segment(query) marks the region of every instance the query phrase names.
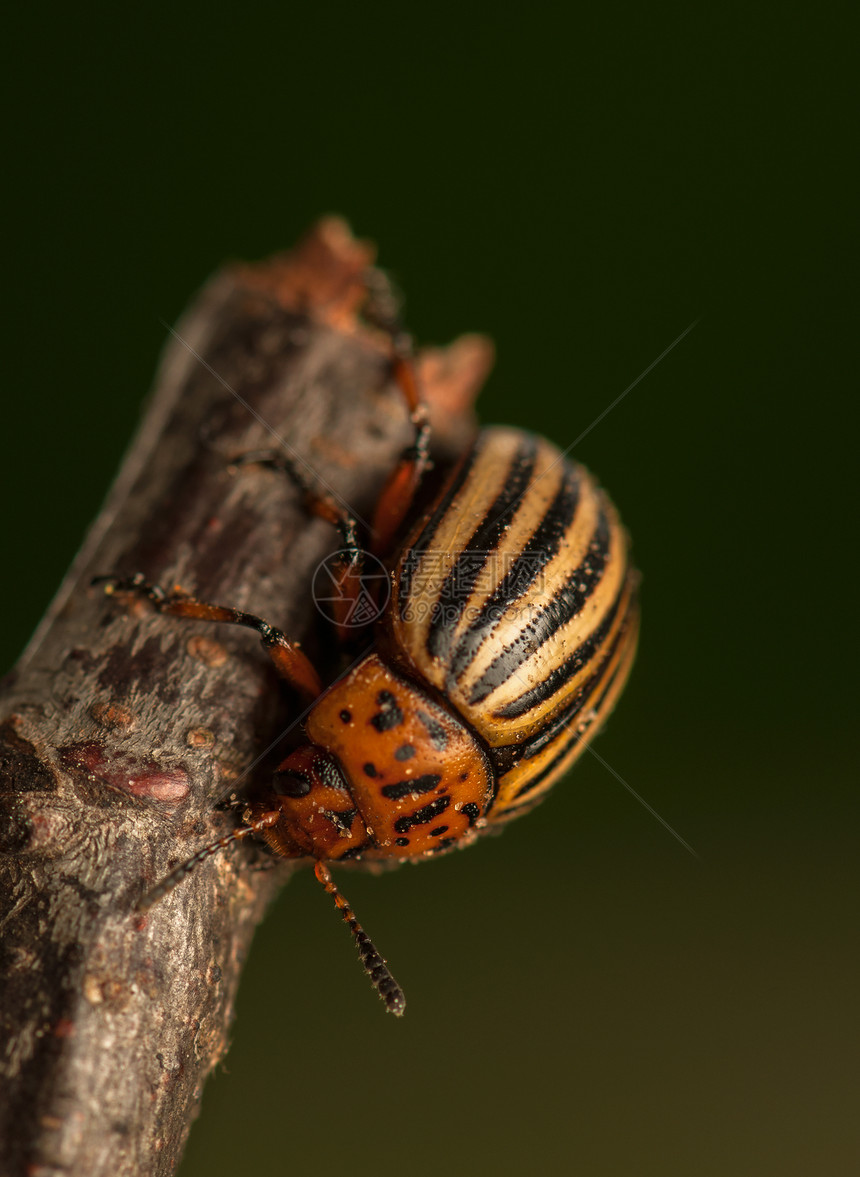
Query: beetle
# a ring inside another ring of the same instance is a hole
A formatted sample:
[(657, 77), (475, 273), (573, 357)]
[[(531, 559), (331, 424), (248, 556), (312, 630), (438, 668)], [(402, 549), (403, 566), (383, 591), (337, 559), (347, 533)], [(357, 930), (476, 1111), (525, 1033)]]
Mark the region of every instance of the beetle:
[[(366, 971), (389, 1011), (400, 1016), (406, 1007), (403, 992), (331, 878), (329, 862), (418, 861), (464, 846), (532, 808), (576, 760), (613, 707), (631, 669), (638, 632), (637, 574), (631, 562), (629, 539), (611, 502), (592, 476), (546, 440), (513, 427), (484, 428), (415, 519), (412, 505), (428, 464), (429, 422), (416, 381), (412, 341), (397, 324), (390, 324), (392, 370), (410, 413), (415, 437), (384, 485), (374, 514), (372, 551), (386, 559), (392, 593), (373, 629), (373, 648), (327, 688), (299, 645), (259, 616), (199, 600), (179, 589), (168, 592), (141, 577), (101, 577), (110, 593), (126, 592), (147, 598), (158, 611), (178, 617), (243, 625), (256, 631), (280, 675), (310, 704), (304, 723), (304, 742), (282, 759), (267, 790), (247, 806), (244, 825), (194, 854), (141, 899), (138, 911), (162, 898), (208, 855), (246, 836), (260, 833), (277, 856), (314, 860), (316, 876), (336, 902), (355, 938)], [(318, 492), (288, 459), (269, 451), (239, 458), (281, 470), (301, 488), (309, 510), (338, 527), (344, 544), (334, 560), (341, 601), (334, 628), (345, 638), (349, 608), (357, 601), (365, 559), (356, 522), (331, 496)]]

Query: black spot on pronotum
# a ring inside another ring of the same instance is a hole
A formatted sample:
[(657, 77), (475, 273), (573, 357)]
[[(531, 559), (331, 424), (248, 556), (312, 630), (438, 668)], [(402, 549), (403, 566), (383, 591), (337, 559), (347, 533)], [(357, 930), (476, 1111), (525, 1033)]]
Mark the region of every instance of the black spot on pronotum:
[(395, 759), (399, 761), (404, 761), (413, 758), (416, 753), (415, 747), (411, 744), (406, 743), (406, 744), (401, 745), (394, 751)]
[(403, 847), (409, 845), (409, 838), (405, 837), (400, 837), (395, 840), (395, 845)]
[(416, 713), (418, 719), (423, 724), (427, 731), (434, 748), (438, 751), (444, 751), (448, 744), (448, 736), (443, 726), (435, 719), (422, 710), (418, 709)]
[(378, 773), (375, 766), (372, 762), (368, 762), (363, 765), (363, 770), (366, 775), (371, 778), (377, 777)]
[(480, 812), (478, 805), (474, 802), (469, 802), (462, 806), (460, 812), (467, 817), (470, 826), (472, 826), (479, 816)]
[(440, 836), (448, 831), (449, 827), (448, 825), (441, 825), (430, 831), (430, 837), (435, 837)]
[(351, 713), (348, 709), (344, 709), (339, 712), (339, 717), (343, 723), (349, 723), (351, 719)]
[(404, 718), (403, 713), (399, 707), (393, 694), (388, 691), (380, 691), (377, 695), (377, 702), (382, 710), (371, 718), (370, 722), (379, 733), (388, 731), (402, 723)]
[(381, 790), (382, 795), (391, 800), (398, 800), (410, 795), (425, 793), (434, 789), (441, 781), (441, 774), (425, 774), (420, 776), (383, 786)]
[(405, 815), (397, 820), (394, 824), (395, 830), (401, 834), (407, 833), (413, 826), (426, 824), (442, 814), (449, 807), (451, 800), (450, 796), (443, 796), (416, 811), (410, 815)]
[(464, 781), (467, 779), (469, 774), (468, 771), (464, 771), (460, 773), (459, 777), (460, 781)]

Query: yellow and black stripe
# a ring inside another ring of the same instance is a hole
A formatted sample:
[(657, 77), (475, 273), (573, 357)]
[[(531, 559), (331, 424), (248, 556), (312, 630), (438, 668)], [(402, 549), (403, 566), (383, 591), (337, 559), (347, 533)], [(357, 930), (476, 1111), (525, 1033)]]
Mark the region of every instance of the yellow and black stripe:
[(448, 699), (486, 743), (498, 780), (490, 820), (503, 820), (531, 807), (573, 762), (609, 712), (626, 679), (635, 652), (637, 628), (636, 575), (630, 563), (628, 538), (611, 503), (586, 469), (569, 461), (548, 441), (508, 427), (483, 430), (404, 547), (394, 573), (394, 591), (387, 618), (396, 646), (415, 671)]

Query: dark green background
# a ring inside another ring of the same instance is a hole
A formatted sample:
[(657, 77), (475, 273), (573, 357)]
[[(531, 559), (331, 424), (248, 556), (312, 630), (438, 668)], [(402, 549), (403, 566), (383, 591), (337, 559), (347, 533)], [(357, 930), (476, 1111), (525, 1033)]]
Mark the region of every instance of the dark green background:
[(642, 649), (632, 681), (596, 751), (701, 854), (695, 860), (594, 758), (587, 758), (536, 813), (468, 853), (379, 879), (351, 876), (348, 894), (409, 993), (404, 1021), (387, 1018), (363, 981), (345, 934), (309, 875), (289, 885), (256, 942), (241, 995), (230, 1057), (207, 1089), (181, 1177), (295, 1173), (682, 1175), (852, 1174), (858, 1162), (855, 705), (856, 439), (856, 262), (848, 256), (857, 195), (850, 191), (849, 38), (836, 10), (702, 6), (482, 6), (463, 4), (270, 6), (29, 9), (13, 57), (13, 139), (5, 236), (8, 339), (4, 406), (3, 665), (10, 666), (52, 595), (122, 456), (171, 320), (224, 257), (259, 257), (290, 244), (319, 213), (339, 210), (372, 239), (409, 294), (409, 320), (421, 340), (444, 341), (465, 330), (485, 330), (498, 342), (498, 367), (479, 405), (483, 420), (527, 425), (566, 447), (699, 315), (702, 321), (573, 451), (600, 475), (624, 514), (644, 576)]

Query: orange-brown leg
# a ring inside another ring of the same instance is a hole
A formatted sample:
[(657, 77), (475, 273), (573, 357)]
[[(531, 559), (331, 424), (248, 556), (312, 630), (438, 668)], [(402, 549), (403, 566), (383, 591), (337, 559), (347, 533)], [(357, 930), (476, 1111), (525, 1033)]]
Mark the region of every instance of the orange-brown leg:
[[(394, 549), (402, 523), (410, 509), (424, 473), (429, 466), (429, 445), (431, 430), (427, 408), (421, 396), (416, 370), (414, 342), (401, 323), (397, 301), (386, 278), (379, 271), (369, 270), (366, 280), (368, 297), (364, 312), (366, 318), (390, 336), (392, 373), (405, 401), (414, 431), (413, 442), (400, 456), (378, 499), (373, 515), (371, 549), (374, 554), (384, 558)], [(342, 598), (341, 614), (336, 623), (340, 637), (345, 637), (350, 628), (347, 621), (362, 591), (363, 553), (358, 545), (356, 519), (331, 495), (318, 492), (299, 468), (280, 451), (264, 450), (241, 455), (233, 464), (256, 462), (286, 473), (303, 492), (306, 505), (312, 513), (338, 527), (344, 543), (343, 556), (335, 573), (335, 580)]]
[(421, 397), (417, 379), (413, 344), (410, 336), (401, 330), (392, 330), (393, 374), (405, 400), (415, 433), (412, 444), (402, 453), (377, 502), (373, 522), (373, 551), (382, 557), (393, 550), (401, 526), (411, 506), (429, 461), (430, 424), (426, 406)]
[(106, 593), (128, 592), (147, 599), (160, 612), (188, 619), (221, 622), (245, 626), (257, 632), (279, 675), (308, 700), (316, 699), (322, 691), (321, 681), (313, 665), (296, 643), (290, 642), (284, 634), (259, 617), (234, 608), (203, 602), (178, 589), (168, 593), (159, 586), (145, 581), (141, 574), (128, 578), (105, 576), (95, 578), (93, 583), (104, 583)]
[(282, 452), (274, 450), (260, 450), (245, 453), (235, 458), (232, 465), (259, 464), (287, 475), (303, 493), (305, 504), (309, 512), (331, 524), (340, 531), (343, 548), (331, 558), (330, 569), (337, 596), (330, 603), (338, 636), (343, 641), (355, 637), (356, 626), (352, 618), (356, 604), (363, 593), (364, 551), (358, 543), (358, 524), (353, 515), (330, 494), (318, 492), (294, 462)]
[(360, 552), (358, 541), (358, 523), (346, 507), (338, 502), (332, 494), (322, 493), (315, 489), (303, 471), (283, 452), (273, 449), (262, 449), (243, 453), (232, 460), (232, 466), (253, 464), (265, 466), (288, 476), (303, 494), (306, 507), (310, 513), (330, 523), (339, 529), (345, 550)]
[(411, 506), (423, 475), (429, 464), (428, 454), (430, 435), (429, 417), (421, 395), (416, 373), (414, 341), (403, 325), (400, 310), (401, 301), (389, 278), (381, 271), (371, 267), (365, 275), (366, 301), (363, 311), (364, 317), (390, 337), (392, 373), (405, 401), (414, 430), (414, 441), (401, 455), (380, 496), (374, 513), (372, 551), (383, 558), (392, 552), (401, 526)]

